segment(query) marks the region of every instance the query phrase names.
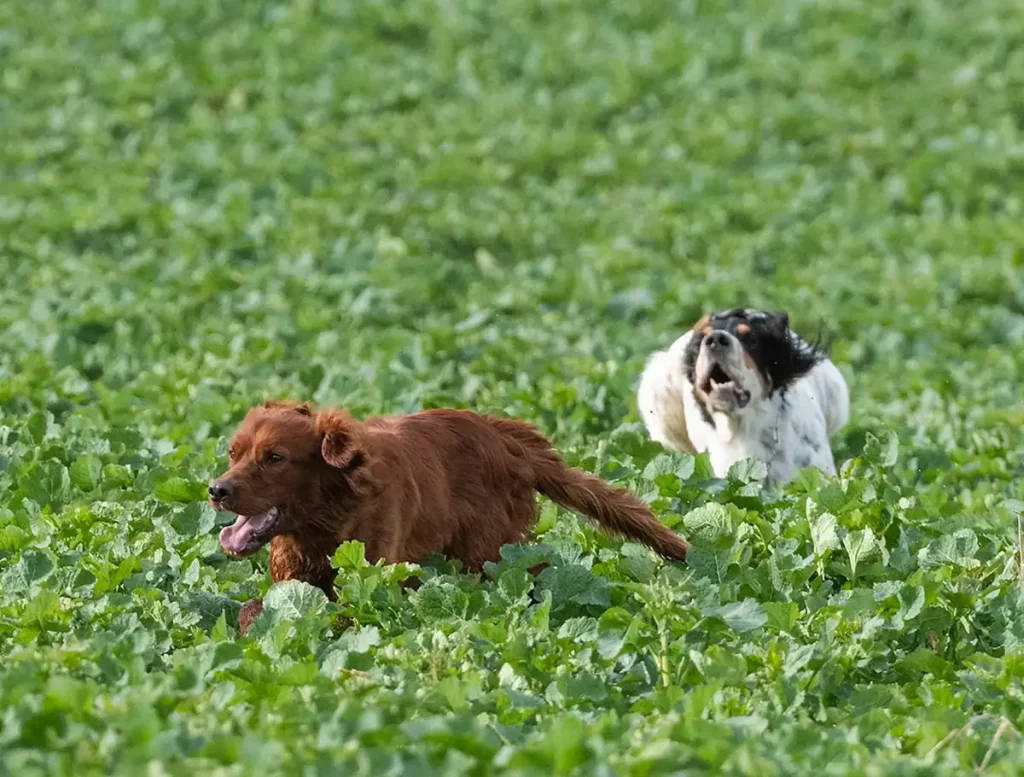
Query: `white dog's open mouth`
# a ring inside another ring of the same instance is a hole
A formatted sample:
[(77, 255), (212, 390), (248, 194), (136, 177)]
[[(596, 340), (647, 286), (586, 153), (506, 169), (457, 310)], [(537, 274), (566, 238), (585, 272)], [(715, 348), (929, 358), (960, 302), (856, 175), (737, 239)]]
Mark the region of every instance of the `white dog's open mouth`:
[(735, 381), (720, 364), (714, 363), (700, 384), (701, 389), (706, 393), (710, 394), (715, 390), (721, 388), (728, 388), (735, 387)]
[(221, 546), (226, 553), (236, 556), (246, 556), (254, 553), (262, 547), (274, 536), (274, 532), (279, 516), (279, 510), (275, 507), (266, 512), (251, 516), (239, 515), (233, 524), (222, 529), (219, 536)]
[(750, 392), (740, 387), (736, 379), (718, 362), (712, 364), (698, 382), (698, 386), (701, 392), (705, 394), (713, 405), (720, 407), (734, 406), (742, 408), (750, 402)]

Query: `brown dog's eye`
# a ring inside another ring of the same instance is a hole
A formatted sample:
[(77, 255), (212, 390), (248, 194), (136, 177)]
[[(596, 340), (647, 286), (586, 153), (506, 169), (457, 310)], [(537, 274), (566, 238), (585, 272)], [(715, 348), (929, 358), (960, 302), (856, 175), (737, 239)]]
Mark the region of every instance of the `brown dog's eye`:
[(272, 451), (268, 451), (264, 456), (264, 461), (269, 464), (274, 464), (283, 461), (283, 457), (280, 455)]

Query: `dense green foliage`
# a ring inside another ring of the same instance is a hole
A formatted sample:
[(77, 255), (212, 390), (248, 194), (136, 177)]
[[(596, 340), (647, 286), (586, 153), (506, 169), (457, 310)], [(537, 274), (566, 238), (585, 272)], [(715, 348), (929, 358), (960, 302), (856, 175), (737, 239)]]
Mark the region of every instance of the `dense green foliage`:
[[(1024, 457), (1020, 379), (1024, 361), (1024, 7), (1017, 0), (778, 2), (738, 9), (717, 0), (514, 0), (173, 0), (47, 0), (0, 3), (0, 775), (700, 775), (953, 775), (983, 764), (987, 774), (1016, 775), (1024, 751), (1024, 605), (1016, 548)], [(533, 545), (513, 549), (483, 584), (439, 560), (421, 569), (367, 566), (357, 545), (338, 551), (340, 604), (296, 583), (269, 590), (267, 613), (244, 639), (234, 625), (240, 601), (267, 591), (266, 556), (228, 562), (217, 547), (218, 516), (201, 503), (205, 481), (224, 467), (225, 438), (249, 405), (267, 396), (305, 398), (373, 414), (451, 405), (508, 413), (538, 423), (571, 461), (635, 489), (695, 544), (689, 567), (667, 565), (545, 502)], [(789, 310), (796, 329), (811, 334), (824, 319), (853, 394), (853, 421), (835, 440), (844, 475), (832, 483), (810, 475), (777, 494), (759, 490), (747, 465), (716, 481), (704, 460), (665, 455), (637, 425), (633, 391), (647, 353), (671, 341), (706, 309), (746, 303)], [(403, 592), (397, 582), (414, 573), (427, 578), (418, 592)], [(536, 579), (524, 570), (542, 557), (552, 566)]]

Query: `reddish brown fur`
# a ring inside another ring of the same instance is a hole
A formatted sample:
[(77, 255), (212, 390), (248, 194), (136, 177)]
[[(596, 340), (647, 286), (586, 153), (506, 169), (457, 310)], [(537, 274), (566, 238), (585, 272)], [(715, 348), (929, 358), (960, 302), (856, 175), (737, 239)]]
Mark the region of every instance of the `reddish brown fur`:
[[(334, 572), (329, 559), (340, 542), (356, 539), (364, 543), (368, 561), (421, 562), (433, 551), (461, 561), (468, 570), (480, 571), (486, 561), (499, 561), (501, 545), (524, 541), (536, 517), (536, 490), (567, 508), (584, 513), (606, 529), (645, 543), (667, 558), (685, 561), (687, 542), (663, 525), (630, 491), (612, 487), (594, 475), (567, 466), (540, 431), (519, 421), (454, 410), (431, 410), (406, 416), (356, 421), (343, 411), (313, 411), (306, 405), (271, 403), (250, 411), (234, 436), (230, 469), (221, 479), (234, 485), (232, 498), (214, 506), (244, 515), (256, 515), (276, 506), (281, 512), (269, 555), (272, 580), (299, 579), (317, 586), (333, 597)], [(259, 612), (247, 604), (245, 628)], [(283, 458), (280, 462), (265, 458), (271, 450)]]
[(262, 600), (258, 599), (253, 599), (246, 602), (242, 607), (239, 613), (238, 618), (240, 632), (244, 635), (253, 622), (261, 614), (263, 609)]

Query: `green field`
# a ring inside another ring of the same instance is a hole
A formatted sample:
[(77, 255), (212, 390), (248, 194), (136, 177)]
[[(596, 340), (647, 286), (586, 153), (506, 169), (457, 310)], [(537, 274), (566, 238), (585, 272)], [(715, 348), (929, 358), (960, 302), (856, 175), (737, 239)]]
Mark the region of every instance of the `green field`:
[[(1017, 775), (1024, 766), (1024, 596), (1016, 513), (1024, 504), (1024, 12), (1020, 0), (856, 0), (735, 4), (712, 0), (422, 0), (44, 0), (7, 2), (0, 19), (0, 776), (424, 775), (954, 775)], [(357, 545), (337, 553), (339, 605), (297, 582), (270, 590), (267, 613), (244, 639), (235, 628), (239, 603), (269, 590), (265, 555), (231, 562), (218, 549), (219, 516), (202, 503), (206, 481), (226, 467), (226, 438), (251, 404), (286, 395), (367, 415), (458, 405), (534, 421), (572, 462), (634, 489), (694, 544), (689, 566), (668, 565), (544, 501), (531, 546), (512, 550), (484, 583), (436, 559), (416, 593), (398, 585), (414, 569), (367, 566)], [(740, 304), (788, 310), (798, 332), (825, 326), (852, 391), (852, 421), (834, 440), (843, 473), (835, 482), (810, 476), (770, 494), (752, 483), (753, 466), (715, 480), (705, 459), (666, 455), (638, 424), (634, 392), (644, 361), (710, 309)], [(524, 570), (543, 557), (552, 566), (536, 579)]]

